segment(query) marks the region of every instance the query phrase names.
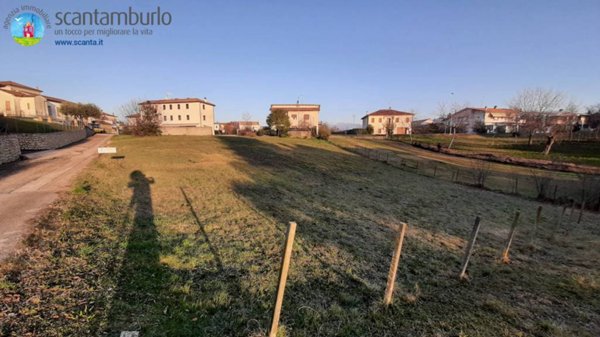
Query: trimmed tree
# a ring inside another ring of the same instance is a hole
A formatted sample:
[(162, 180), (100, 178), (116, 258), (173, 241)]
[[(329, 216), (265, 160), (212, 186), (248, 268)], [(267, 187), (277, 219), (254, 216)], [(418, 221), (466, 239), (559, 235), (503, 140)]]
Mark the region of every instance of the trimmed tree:
[(156, 107), (151, 104), (144, 103), (140, 105), (140, 110), (139, 117), (137, 117), (136, 121), (131, 130), (132, 134), (136, 136), (159, 136), (162, 132), (160, 126), (160, 116), (157, 111)]
[(283, 110), (273, 110), (268, 116), (266, 120), (268, 126), (272, 129), (276, 130), (278, 136), (282, 136), (286, 135), (291, 125), (287, 112)]
[(78, 103), (66, 102), (61, 105), (59, 110), (62, 114), (72, 116), (78, 120), (82, 121), (86, 118), (100, 118), (102, 115), (102, 111), (99, 107), (94, 104), (88, 103)]

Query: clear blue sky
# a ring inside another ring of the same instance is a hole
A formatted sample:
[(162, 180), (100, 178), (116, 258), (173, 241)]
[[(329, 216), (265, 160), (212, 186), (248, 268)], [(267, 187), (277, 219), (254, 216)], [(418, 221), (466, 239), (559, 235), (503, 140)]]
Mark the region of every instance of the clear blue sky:
[(271, 103), (294, 103), (299, 95), (301, 102), (322, 104), (322, 120), (335, 122), (358, 122), (363, 113), (390, 106), (400, 110), (415, 110), (419, 117), (434, 116), (439, 102), (467, 102), (476, 106), (504, 105), (519, 90), (526, 87), (545, 87), (566, 92), (584, 106), (600, 102), (600, 1), (492, 1), (353, 1), (255, 0), (233, 1), (224, 0), (204, 1), (3, 1), (0, 6), (3, 21), (11, 8), (23, 4), (34, 5), (45, 9), (53, 19), (56, 11), (90, 10), (123, 11), (130, 5), (139, 10), (153, 10), (157, 5), (174, 16), (171, 26), (154, 29), (154, 37), (107, 37), (103, 47), (55, 47), (53, 29), (46, 30), (44, 39), (36, 46), (22, 47), (12, 41), (8, 29), (0, 34), (1, 80), (11, 80), (39, 87), (47, 94), (75, 101), (94, 102), (109, 112), (118, 112), (118, 107), (132, 98), (157, 99), (169, 94), (173, 97), (206, 97), (216, 104), (217, 121), (238, 119), (247, 112), (263, 124)]

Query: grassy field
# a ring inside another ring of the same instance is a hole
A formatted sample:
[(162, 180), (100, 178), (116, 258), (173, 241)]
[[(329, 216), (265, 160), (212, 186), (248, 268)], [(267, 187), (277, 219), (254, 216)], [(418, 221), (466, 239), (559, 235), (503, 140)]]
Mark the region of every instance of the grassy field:
[[(75, 188), (42, 217), (21, 254), (0, 266), (0, 335), (12, 336), (118, 336), (121, 330), (141, 330), (141, 336), (265, 336), (270, 322), (287, 221), (296, 221), (299, 225), (284, 302), (279, 336), (598, 336), (600, 332), (600, 272), (597, 267), (600, 256), (600, 215), (586, 213), (580, 225), (568, 213), (559, 229), (555, 220), (562, 209), (544, 204), (542, 223), (531, 245), (532, 223), (538, 203), (417, 175), (350, 153), (324, 141), (262, 137), (258, 138), (165, 136), (154, 138), (113, 137), (122, 161), (103, 155), (78, 180)], [(393, 306), (384, 309), (382, 300), (397, 227), (401, 220), (409, 224), (398, 275)], [(482, 216), (482, 227), (466, 283), (457, 280), (463, 248), (476, 214)], [(515, 210), (523, 212), (508, 266), (498, 262)]]
[(24, 46), (32, 46), (38, 44), (41, 40), (41, 38), (31, 38), (17, 37), (13, 37), (14, 40), (18, 43)]
[[(457, 135), (453, 143), (452, 148), (453, 149), (468, 153), (489, 153), (499, 155), (535, 159), (551, 160), (556, 161), (595, 166), (600, 166), (600, 141), (559, 141), (553, 147), (549, 157), (542, 154), (545, 144), (545, 137), (538, 137), (534, 138), (534, 144), (528, 146), (528, 141), (527, 137), (514, 138), (506, 136), (502, 137), (471, 135)], [(446, 147), (451, 143), (452, 135), (434, 134), (425, 135), (401, 136), (400, 140), (404, 142), (418, 142), (424, 144), (436, 145), (439, 143)]]
[[(595, 210), (600, 210), (600, 176), (588, 175), (537, 169), (515, 165), (491, 162), (440, 153), (419, 148), (403, 142), (360, 137), (344, 136), (332, 136), (331, 142), (345, 149), (373, 159), (386, 162), (396, 167), (416, 173), (448, 181), (453, 181), (463, 184), (476, 186), (481, 184), (483, 188), (499, 192), (518, 195), (533, 199), (544, 200), (558, 204), (573, 205), (580, 206), (583, 200), (588, 209)], [(485, 175), (485, 179), (480, 180), (481, 174)]]

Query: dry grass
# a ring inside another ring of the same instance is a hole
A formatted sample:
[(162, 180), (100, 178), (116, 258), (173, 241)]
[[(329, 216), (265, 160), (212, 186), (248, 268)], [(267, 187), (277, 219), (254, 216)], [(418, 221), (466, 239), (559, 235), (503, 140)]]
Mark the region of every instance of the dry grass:
[[(77, 188), (41, 221), (22, 253), (3, 265), (0, 272), (0, 333), (9, 336), (117, 335), (120, 330), (142, 330), (142, 336), (263, 336), (269, 324), (286, 223), (293, 220), (299, 224), (282, 315), (281, 336), (597, 336), (600, 332), (600, 304), (597, 293), (600, 276), (597, 266), (600, 249), (599, 215), (586, 215), (580, 226), (565, 220), (570, 235), (553, 235), (558, 208), (544, 205), (543, 220), (532, 250), (528, 236), (538, 203), (424, 177), (355, 155), (323, 141), (272, 138), (202, 137), (171, 137), (149, 138), (118, 137), (112, 142), (126, 158), (120, 162), (103, 156), (79, 179)], [(401, 221), (410, 224), (400, 265), (394, 305), (386, 309), (381, 304), (397, 225)], [(459, 282), (456, 277), (464, 244), (475, 216), (482, 215), (482, 228), (469, 271), (470, 282)], [(498, 262), (515, 209), (522, 209), (522, 222), (513, 244), (510, 266)]]

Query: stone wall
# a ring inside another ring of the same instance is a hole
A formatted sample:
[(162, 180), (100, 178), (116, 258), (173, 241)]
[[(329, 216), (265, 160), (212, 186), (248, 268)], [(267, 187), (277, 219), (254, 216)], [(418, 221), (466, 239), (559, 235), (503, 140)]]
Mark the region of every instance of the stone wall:
[(87, 133), (85, 129), (80, 130), (46, 133), (27, 133), (14, 134), (17, 138), (21, 150), (46, 150), (59, 148), (84, 139), (87, 137)]
[(20, 157), (21, 152), (18, 139), (15, 135), (0, 135), (0, 164), (2, 164), (18, 160)]
[(200, 136), (213, 135), (213, 129), (210, 127), (177, 127), (161, 126), (162, 134), (165, 135), (187, 135)]

